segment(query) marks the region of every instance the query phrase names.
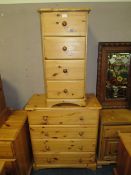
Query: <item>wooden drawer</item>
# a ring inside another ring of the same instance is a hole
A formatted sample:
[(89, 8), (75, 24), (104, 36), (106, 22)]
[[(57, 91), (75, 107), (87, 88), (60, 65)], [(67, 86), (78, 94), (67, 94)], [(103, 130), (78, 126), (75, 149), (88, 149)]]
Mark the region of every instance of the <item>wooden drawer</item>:
[(34, 155), (35, 163), (38, 164), (43, 164), (48, 165), (53, 164), (51, 165), (64, 164), (86, 164), (86, 165), (90, 162), (94, 162), (95, 160), (95, 153), (93, 152), (80, 152), (74, 153), (76, 152), (72, 152), (68, 153), (35, 153)]
[(72, 36), (79, 35), (85, 35), (87, 31), (87, 12), (52, 12), (50, 13), (42, 13), (41, 15), (42, 31), (42, 35), (51, 35), (49, 36), (58, 35)]
[(65, 80), (80, 79), (84, 79), (85, 65), (83, 64), (85, 64), (84, 60), (61, 60), (63, 61), (59, 60), (46, 60), (45, 64), (46, 66), (46, 79), (51, 80), (61, 80), (59, 79)]
[(70, 125), (61, 126), (57, 125), (32, 125), (30, 126), (31, 138), (34, 139), (47, 139), (52, 138), (57, 139), (61, 138), (70, 139), (74, 138), (77, 139), (96, 138), (97, 134), (97, 126), (95, 125), (84, 126)]
[(121, 125), (117, 126), (104, 126), (104, 132), (103, 133), (104, 137), (109, 138), (115, 137), (114, 138), (118, 137), (118, 133), (121, 132), (131, 132), (131, 125)]
[(48, 98), (55, 98), (60, 99), (62, 98), (69, 99), (67, 98), (71, 99), (78, 98), (76, 99), (84, 98), (85, 93), (84, 92), (84, 82), (83, 80), (79, 80), (77, 81), (47, 81), (47, 94)]
[(79, 151), (84, 152), (95, 152), (96, 146), (96, 140), (94, 139), (32, 139), (32, 143), (33, 151), (34, 153), (39, 152), (81, 152)]
[(98, 124), (99, 116), (99, 111), (94, 109), (95, 110), (85, 109), (81, 108), (83, 109), (78, 110), (78, 107), (76, 110), (72, 109), (68, 110), (69, 109), (56, 109), (50, 108), (50, 110), (38, 111), (28, 111), (28, 116), (29, 124), (32, 125), (80, 125), (78, 124), (87, 125), (96, 125)]
[(0, 159), (4, 159), (8, 158), (6, 159), (13, 158), (14, 157), (12, 147), (12, 143), (7, 141), (0, 141)]
[(45, 59), (84, 59), (86, 55), (85, 54), (85, 46), (86, 42), (85, 41), (85, 37), (46, 37), (43, 39), (44, 47), (44, 53)]
[(115, 161), (117, 156), (117, 151), (119, 140), (117, 139), (112, 139), (114, 140), (108, 139), (104, 139), (103, 142), (102, 147), (101, 158), (106, 161)]

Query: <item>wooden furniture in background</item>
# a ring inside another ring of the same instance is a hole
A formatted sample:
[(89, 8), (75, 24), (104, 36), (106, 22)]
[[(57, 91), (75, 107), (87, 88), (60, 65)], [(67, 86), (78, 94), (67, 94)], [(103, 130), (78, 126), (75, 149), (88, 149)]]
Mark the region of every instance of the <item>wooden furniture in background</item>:
[(0, 160), (0, 175), (6, 175), (5, 173), (5, 169), (6, 165), (5, 167), (6, 162), (4, 160)]
[(4, 173), (2, 174), (0, 174), (1, 175), (19, 175), (20, 174), (17, 166), (16, 161), (15, 159), (0, 159), (0, 166), (1, 170), (0, 168), (0, 173)]
[(30, 143), (29, 132), (27, 122), (27, 116), (25, 111), (14, 111), (9, 117), (7, 121), (4, 123), (0, 129), (0, 159), (5, 159), (9, 161), (11, 161), (11, 159), (15, 159), (16, 161), (16, 165), (18, 169), (19, 170), (15, 173), (18, 175), (29, 175), (32, 167), (32, 161)]
[(25, 109), (27, 110), (31, 137), (34, 159), (34, 168), (45, 168), (68, 167), (83, 167), (92, 168), (92, 169), (96, 168), (96, 153), (97, 137), (99, 117), (99, 111), (101, 107), (94, 95), (87, 96), (86, 106), (84, 107), (69, 104), (63, 105), (59, 105), (52, 108), (46, 106), (46, 100), (45, 95), (34, 95), (29, 101)]
[(98, 159), (97, 163), (101, 165), (103, 164), (116, 163), (117, 151), (119, 140), (118, 132), (131, 132), (131, 110), (125, 109), (105, 109), (100, 111), (100, 127), (99, 144), (99, 148)]
[(120, 143), (118, 149), (117, 167), (115, 168), (114, 173), (116, 175), (131, 175), (131, 133), (121, 133), (119, 134), (120, 138)]
[(86, 60), (87, 54), (87, 39), (88, 35), (87, 33), (88, 27), (87, 29), (88, 23), (88, 14), (91, 9), (43, 9), (39, 10), (41, 17), (41, 25), (43, 49), (43, 53), (44, 71), (45, 76), (46, 98), (47, 106), (52, 106), (56, 104), (63, 103), (72, 103), (77, 104), (81, 106), (86, 106), (86, 100), (85, 96), (86, 92), (86, 66), (87, 58)]

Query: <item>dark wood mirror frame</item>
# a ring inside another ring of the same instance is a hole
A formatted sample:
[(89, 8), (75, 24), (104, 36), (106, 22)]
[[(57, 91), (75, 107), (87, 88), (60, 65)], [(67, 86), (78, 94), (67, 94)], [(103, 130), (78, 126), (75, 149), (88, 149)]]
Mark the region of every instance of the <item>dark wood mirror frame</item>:
[[(97, 80), (96, 95), (103, 108), (131, 108), (131, 42), (100, 42), (98, 46), (98, 59), (97, 76)], [(112, 80), (111, 82), (111, 74), (112, 72), (112, 77), (115, 76), (116, 85)], [(121, 70), (120, 64), (115, 64), (120, 62), (120, 59), (122, 63), (121, 65), (126, 67), (122, 67), (123, 69)], [(121, 72), (125, 69), (125, 72), (123, 71), (123, 77), (122, 76), (118, 76), (120, 72)], [(124, 58), (126, 61), (124, 66), (123, 62), (124, 63)], [(115, 94), (119, 92), (118, 96)], [(114, 75), (114, 72), (118, 74)], [(123, 82), (120, 84), (119, 86), (119, 82)], [(116, 89), (118, 90), (116, 92), (115, 88)], [(120, 94), (124, 94), (123, 96)], [(115, 85), (112, 84), (114, 83)], [(112, 96), (109, 95), (111, 94)]]
[(129, 72), (128, 85), (128, 108), (131, 109), (131, 59), (130, 62), (130, 68)]

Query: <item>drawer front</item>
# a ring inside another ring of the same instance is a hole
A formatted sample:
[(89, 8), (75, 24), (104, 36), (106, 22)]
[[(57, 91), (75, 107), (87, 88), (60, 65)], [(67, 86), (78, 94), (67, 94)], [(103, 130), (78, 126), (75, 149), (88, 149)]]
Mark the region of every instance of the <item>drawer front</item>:
[(96, 125), (98, 124), (99, 116), (99, 111), (97, 110), (92, 110), (88, 109), (84, 110), (85, 109), (78, 110), (74, 110), (76, 111), (69, 109), (71, 110), (59, 110), (53, 109), (51, 108), (50, 110), (38, 111), (32, 111), (28, 112), (28, 116), (29, 124), (32, 125), (80, 125), (78, 124), (87, 125)]
[(72, 126), (73, 125), (68, 126), (50, 125), (31, 125), (30, 128), (31, 138), (34, 139), (51, 139), (49, 138), (56, 139), (70, 139), (74, 138), (77, 139), (81, 139), (96, 138), (97, 134), (97, 126), (93, 125), (85, 126), (76, 126), (78, 125)]
[(96, 140), (94, 139), (32, 139), (32, 142), (33, 152), (51, 152), (49, 151), (54, 152), (81, 152), (79, 151), (84, 152), (95, 152), (96, 146)]
[(103, 139), (101, 151), (101, 156), (102, 160), (109, 161), (116, 161), (118, 146), (119, 140), (118, 139), (114, 140), (106, 139), (104, 141)]
[(118, 133), (121, 132), (131, 132), (131, 125), (125, 125), (127, 126), (123, 125), (125, 126), (104, 126), (104, 134), (103, 132), (104, 136), (104, 137), (108, 138), (113, 137), (118, 137)]
[(85, 35), (87, 31), (87, 12), (52, 12), (50, 13), (42, 13), (41, 18), (42, 30), (42, 34), (46, 36), (47, 35), (51, 35), (49, 36), (55, 35), (59, 35), (63, 36), (64, 35), (66, 36)]
[(80, 80), (76, 81), (47, 81), (47, 94), (48, 98), (56, 98), (63, 99), (61, 98), (69, 99), (67, 98), (72, 99), (77, 98), (81, 99), (79, 98), (84, 98), (85, 93), (84, 90), (84, 82), (83, 80)]
[(44, 48), (43, 54), (44, 52), (45, 59), (84, 59), (86, 55), (85, 54), (85, 46), (86, 42), (85, 41), (85, 37), (45, 37), (43, 40), (44, 46), (43, 50)]
[(1, 141), (0, 142), (0, 158), (2, 159), (6, 159), (13, 158), (14, 157), (12, 147), (12, 143), (11, 142)]
[(76, 153), (72, 152), (70, 153), (45, 153), (41, 154), (43, 153), (38, 153), (34, 154), (35, 163), (38, 164), (44, 164), (48, 165), (53, 164), (51, 165), (64, 164), (86, 164), (90, 162), (90, 163), (95, 161), (95, 153), (93, 152), (87, 152), (81, 153), (83, 152)]
[(59, 79), (65, 80), (80, 79), (84, 79), (85, 67), (84, 62), (85, 64), (84, 60), (61, 60), (63, 61), (59, 60), (47, 60), (45, 61), (46, 69), (46, 79), (51, 80), (61, 80)]

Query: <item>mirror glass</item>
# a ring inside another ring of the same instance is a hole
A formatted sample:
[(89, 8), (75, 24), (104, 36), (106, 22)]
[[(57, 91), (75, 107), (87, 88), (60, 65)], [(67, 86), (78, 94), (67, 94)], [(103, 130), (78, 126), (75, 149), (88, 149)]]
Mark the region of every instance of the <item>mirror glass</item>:
[(131, 57), (131, 53), (112, 52), (109, 52), (107, 56), (107, 70), (106, 87), (106, 98), (110, 99), (121, 98), (127, 98), (127, 93), (128, 77), (130, 61)]

